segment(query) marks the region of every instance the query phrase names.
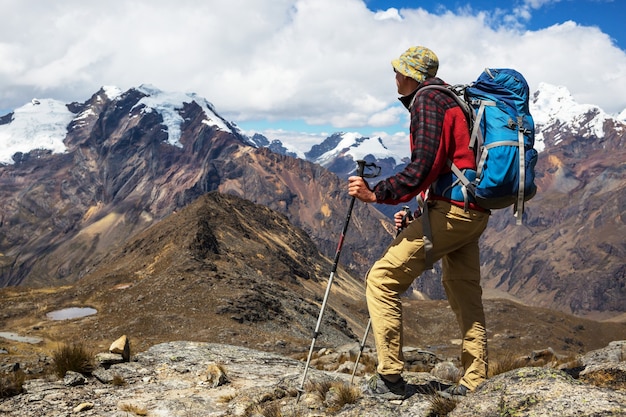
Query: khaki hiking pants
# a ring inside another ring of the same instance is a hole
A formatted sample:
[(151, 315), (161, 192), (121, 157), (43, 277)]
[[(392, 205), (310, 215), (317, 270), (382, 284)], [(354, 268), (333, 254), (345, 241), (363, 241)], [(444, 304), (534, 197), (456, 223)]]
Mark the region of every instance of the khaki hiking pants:
[[(432, 261), (442, 259), (443, 283), (449, 303), (456, 316), (462, 335), (462, 352), (461, 361), (466, 373), (460, 382), (472, 391), (487, 378), (487, 338), (480, 280), (479, 238), (488, 224), (489, 213), (472, 210), (466, 212), (461, 208), (446, 202), (436, 200), (429, 203), (429, 213), (433, 245)], [(402, 350), (403, 342), (401, 294), (407, 290), (412, 282), (425, 271), (425, 263), (422, 220), (422, 216), (409, 225), (392, 243), (381, 258), (375, 262), (366, 277), (366, 297), (377, 349), (378, 361), (377, 371), (382, 375), (402, 374), (404, 366)]]

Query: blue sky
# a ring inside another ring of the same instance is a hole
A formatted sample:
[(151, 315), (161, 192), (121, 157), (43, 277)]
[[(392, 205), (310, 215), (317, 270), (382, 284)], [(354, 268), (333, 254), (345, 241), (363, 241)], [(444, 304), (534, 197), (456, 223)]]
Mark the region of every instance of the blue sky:
[(537, 30), (570, 20), (586, 26), (596, 26), (616, 41), (617, 46), (623, 50), (626, 49), (626, 30), (624, 30), (624, 20), (626, 16), (626, 2), (619, 0), (562, 0), (558, 1), (546, 0), (539, 0), (532, 2), (513, 1), (476, 0), (468, 1), (458, 0), (432, 1), (388, 0), (367, 0), (366, 5), (373, 10), (386, 10), (391, 7), (398, 9), (416, 7), (420, 7), (432, 13), (439, 13), (443, 10), (457, 11), (470, 9), (474, 11), (492, 11), (498, 7), (503, 8), (509, 12), (516, 8), (526, 8), (529, 12), (528, 19), (521, 19), (521, 23), (529, 30)]
[(601, 106), (607, 113), (618, 114), (626, 108), (626, 41), (622, 23), (626, 10), (625, 0), (406, 1), (348, 0), (133, 0), (44, 2), (37, 0), (0, 0), (3, 12), (0, 16), (0, 116), (37, 98), (83, 102), (105, 85), (125, 90), (147, 84), (167, 92), (195, 93), (213, 103), (217, 112), (249, 133), (258, 131), (270, 138), (295, 143), (304, 151), (331, 133), (342, 131), (381, 136), (387, 141), (406, 143), (408, 118), (405, 110), (398, 104), (395, 83), (389, 62), (409, 47), (420, 43), (433, 49), (440, 58), (439, 76), (449, 83), (471, 83), (485, 67), (514, 67), (524, 74), (533, 90), (543, 83), (566, 87), (577, 102)]

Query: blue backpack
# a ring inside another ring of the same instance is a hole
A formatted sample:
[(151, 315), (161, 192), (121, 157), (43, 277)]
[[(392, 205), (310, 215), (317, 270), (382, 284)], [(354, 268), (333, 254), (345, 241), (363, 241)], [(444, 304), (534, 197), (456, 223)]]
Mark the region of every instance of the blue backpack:
[(437, 180), (432, 190), (437, 194), (459, 201), (471, 201), (486, 209), (500, 209), (513, 205), (517, 224), (521, 223), (525, 203), (536, 194), (535, 170), (538, 154), (534, 147), (535, 126), (529, 110), (529, 87), (523, 76), (513, 69), (491, 69), (487, 68), (472, 85), (442, 86), (426, 86), (451, 93), (466, 113), (471, 131), (470, 147), (475, 150), (477, 170), (460, 170), (449, 160), (452, 173)]

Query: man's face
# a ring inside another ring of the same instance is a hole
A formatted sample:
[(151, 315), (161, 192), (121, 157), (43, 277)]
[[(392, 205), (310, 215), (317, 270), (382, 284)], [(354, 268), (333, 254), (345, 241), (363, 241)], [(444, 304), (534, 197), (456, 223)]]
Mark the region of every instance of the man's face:
[(409, 77), (407, 77), (395, 70), (395, 75), (398, 94), (405, 96), (410, 94), (417, 89), (419, 83), (415, 80)]

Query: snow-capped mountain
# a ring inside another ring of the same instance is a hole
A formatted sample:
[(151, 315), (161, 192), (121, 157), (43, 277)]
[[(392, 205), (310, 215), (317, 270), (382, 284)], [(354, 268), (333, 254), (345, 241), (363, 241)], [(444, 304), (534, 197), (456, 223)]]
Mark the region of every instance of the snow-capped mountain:
[(364, 137), (357, 133), (338, 133), (329, 137), (319, 145), (314, 145), (311, 150), (305, 153), (306, 159), (324, 166), (329, 166), (337, 157), (350, 157), (354, 160), (365, 160), (367, 157), (381, 159), (392, 158), (400, 160), (399, 155), (395, 154), (386, 147), (381, 138), (377, 137)]
[(535, 146), (538, 151), (542, 151), (545, 146), (545, 137), (544, 132), (558, 130), (553, 144), (557, 144), (565, 137), (574, 134), (598, 138), (605, 137), (606, 121), (619, 121), (623, 122), (615, 125), (616, 130), (623, 131), (625, 127), (626, 108), (619, 116), (610, 116), (597, 106), (589, 104), (580, 104), (576, 102), (569, 91), (564, 86), (556, 86), (545, 83), (541, 83), (531, 99), (530, 107), (536, 126)]
[[(395, 153), (386, 146), (382, 138), (365, 136), (355, 132), (339, 132), (330, 136), (304, 153), (296, 150), (297, 146), (292, 143), (269, 139), (259, 133), (249, 137), (245, 136), (235, 123), (227, 121), (216, 112), (214, 106), (207, 100), (194, 94), (165, 92), (151, 85), (142, 85), (136, 89), (145, 96), (136, 106), (143, 106), (143, 112), (155, 112), (161, 115), (169, 144), (180, 147), (181, 126), (184, 122), (178, 111), (186, 103), (196, 102), (207, 115), (205, 124), (236, 135), (255, 147), (266, 147), (280, 154), (301, 158), (328, 168), (339, 175), (349, 174), (354, 170), (355, 160), (384, 161), (383, 165), (389, 167), (388, 173), (399, 169), (407, 162), (409, 155)], [(76, 123), (87, 114), (77, 115), (68, 110), (68, 105), (53, 99), (33, 99), (31, 102), (0, 118), (0, 163), (11, 164), (15, 153), (27, 153), (36, 148), (62, 154), (66, 149), (64, 142), (68, 126), (73, 119)], [(626, 121), (626, 109), (617, 116), (611, 116), (595, 105), (577, 103), (565, 87), (541, 83), (532, 97), (530, 108), (536, 127), (535, 148), (541, 152), (545, 147), (544, 131), (558, 128), (560, 134), (575, 132), (600, 138), (604, 136), (605, 121), (611, 120), (616, 122), (616, 129), (623, 129)], [(110, 99), (114, 99), (122, 93), (117, 87), (103, 87), (102, 91)], [(561, 139), (555, 138), (556, 144)]]
[[(0, 286), (71, 281), (84, 273), (110, 249), (209, 192), (232, 194), (282, 213), (295, 225), (305, 230), (325, 255), (332, 256), (336, 247), (334, 233), (343, 223), (343, 209), (350, 197), (342, 192), (344, 184), (337, 176), (322, 167), (303, 160), (274, 153), (267, 147), (254, 147), (235, 125), (223, 119), (206, 100), (193, 95), (166, 93), (148, 85), (122, 92), (114, 88), (102, 88), (85, 102), (64, 105), (53, 100), (37, 100), (0, 119), (0, 147), (5, 153), (0, 169)], [(371, 206), (362, 205), (354, 210), (365, 223), (353, 228), (344, 258), (344, 267), (362, 273), (365, 263), (350, 259), (351, 252), (367, 258), (380, 249), (382, 244), (368, 243), (366, 236), (389, 220)], [(324, 221), (320, 222), (320, 213), (324, 213)]]
[[(71, 121), (76, 128), (80, 126), (82, 121), (94, 112), (88, 107), (77, 115), (71, 112), (66, 104), (53, 99), (33, 99), (31, 102), (0, 118), (0, 164), (12, 164), (14, 153), (27, 153), (36, 149), (51, 151), (53, 153), (63, 153), (68, 149), (64, 142)], [(232, 123), (227, 121), (217, 114), (212, 104), (205, 99), (194, 94), (164, 92), (153, 86), (145, 84), (135, 89), (144, 96), (133, 108), (141, 108), (143, 113), (157, 112), (162, 118), (169, 145), (180, 147), (181, 127), (184, 121), (179, 111), (188, 103), (194, 102), (200, 106), (206, 116), (203, 123), (220, 130), (241, 136), (240, 130)], [(114, 100), (122, 94), (122, 90), (112, 86), (104, 86), (101, 91), (105, 97), (95, 97), (98, 101)]]

